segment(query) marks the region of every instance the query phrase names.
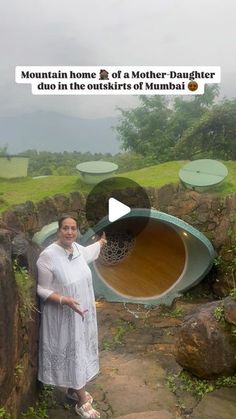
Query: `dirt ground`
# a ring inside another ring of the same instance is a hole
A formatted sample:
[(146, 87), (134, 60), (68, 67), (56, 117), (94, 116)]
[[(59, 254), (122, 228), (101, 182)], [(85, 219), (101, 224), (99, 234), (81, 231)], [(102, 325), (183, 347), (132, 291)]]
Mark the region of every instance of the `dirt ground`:
[[(89, 384), (88, 389), (94, 397), (94, 407), (100, 411), (102, 419), (112, 418), (117, 419), (185, 419), (229, 419), (236, 418), (236, 388), (224, 387), (208, 393), (200, 400), (197, 396), (182, 388), (176, 381), (176, 376), (183, 370), (175, 361), (174, 352), (176, 335), (184, 314), (188, 313), (196, 304), (207, 302), (202, 300), (189, 300), (184, 299), (179, 301), (171, 308), (164, 308), (158, 307), (150, 308), (140, 305), (116, 303), (110, 303), (103, 301), (97, 302), (101, 372), (98, 377)], [(74, 410), (74, 403), (66, 399), (63, 389), (54, 389), (53, 398), (49, 411), (49, 419), (65, 419), (78, 417)]]

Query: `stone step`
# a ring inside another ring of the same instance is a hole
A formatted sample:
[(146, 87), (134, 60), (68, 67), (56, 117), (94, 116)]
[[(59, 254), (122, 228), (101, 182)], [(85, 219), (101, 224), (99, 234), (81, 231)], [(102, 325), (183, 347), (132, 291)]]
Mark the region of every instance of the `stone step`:
[(133, 413), (123, 416), (116, 417), (115, 419), (175, 419), (173, 415), (167, 411), (165, 410), (157, 410), (155, 411), (148, 411), (136, 413)]

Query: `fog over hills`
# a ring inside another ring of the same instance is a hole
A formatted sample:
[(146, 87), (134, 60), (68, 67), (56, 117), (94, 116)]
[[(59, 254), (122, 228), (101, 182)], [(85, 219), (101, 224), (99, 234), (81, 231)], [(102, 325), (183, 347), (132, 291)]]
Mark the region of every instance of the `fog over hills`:
[(109, 117), (96, 119), (83, 119), (78, 117), (68, 116), (53, 112), (36, 112), (29, 114), (5, 117), (0, 117), (0, 147), (8, 145), (7, 152), (12, 154), (32, 149), (63, 152), (64, 151), (79, 151), (84, 152), (89, 151), (93, 153), (97, 152), (114, 154), (119, 152), (120, 146), (115, 130), (111, 128), (117, 124), (117, 119), (113, 117)]
[(47, 1), (33, 2), (29, 0), (11, 0), (11, 8), (8, 2), (2, 1), (0, 7), (2, 19), (0, 31), (2, 41), (1, 50), (0, 117), (0, 147), (8, 144), (8, 153), (16, 153), (30, 148), (43, 149), (54, 151), (73, 150), (116, 153), (120, 148), (115, 133), (111, 128), (122, 115), (118, 113), (119, 109), (129, 109), (137, 106), (137, 95), (108, 94), (70, 95), (33, 95), (30, 86), (21, 84), (15, 82), (15, 66), (71, 66), (87, 68), (98, 66), (102, 69), (108, 66), (147, 66), (221, 66), (221, 96), (236, 97), (235, 71), (236, 65), (235, 43), (236, 33), (235, 19), (236, 11), (236, 0), (223, 1), (199, 0), (193, 12), (188, 0), (180, 0), (177, 7), (173, 7), (177, 0), (151, 0), (144, 2), (140, 0), (117, 1), (104, 0), (103, 2), (90, 0), (82, 2), (73, 0), (69, 2)]
[[(104, 111), (104, 117), (85, 118), (70, 114), (70, 112), (66, 113), (63, 108), (62, 111), (48, 110), (40, 110), (29, 113), (28, 111), (9, 114), (8, 116), (0, 116), (0, 148), (8, 145), (7, 150), (9, 154), (14, 154), (31, 149), (63, 152), (64, 151), (98, 152), (115, 154), (120, 151), (120, 143), (117, 138), (117, 134), (113, 127), (117, 126), (120, 115), (116, 116), (109, 116), (109, 108)], [(220, 87), (220, 96), (218, 100), (222, 100), (225, 96), (229, 99), (235, 98), (236, 94), (236, 87), (233, 73), (228, 73)], [(110, 115), (112, 115), (112, 108), (117, 106), (117, 97), (114, 103), (110, 102)], [(104, 103), (99, 98), (99, 106), (97, 108), (99, 111)], [(140, 104), (137, 102), (128, 108), (129, 110), (136, 107)]]

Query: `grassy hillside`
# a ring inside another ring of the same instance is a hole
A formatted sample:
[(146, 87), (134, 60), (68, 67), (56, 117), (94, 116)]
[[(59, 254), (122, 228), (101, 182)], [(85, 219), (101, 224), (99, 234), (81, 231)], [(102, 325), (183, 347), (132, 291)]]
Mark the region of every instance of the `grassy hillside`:
[[(178, 173), (180, 169), (188, 162), (186, 161), (173, 161), (130, 172), (122, 173), (122, 176), (127, 177), (141, 185), (145, 187), (160, 187), (165, 184), (172, 183), (179, 183), (179, 178)], [(225, 180), (221, 185), (210, 190), (211, 193), (219, 195), (224, 196), (231, 193), (236, 192), (236, 161), (222, 161), (228, 169), (228, 175)]]
[(82, 182), (78, 178), (78, 176), (47, 176), (49, 177), (30, 178), (32, 177), (13, 179), (8, 180), (4, 179), (0, 179), (0, 209), (1, 211), (13, 205), (19, 204), (29, 200), (36, 202), (46, 197), (55, 195), (61, 193), (67, 193), (75, 191), (85, 191), (86, 189)]
[[(88, 192), (92, 187), (83, 183), (78, 176), (51, 176), (34, 179), (29, 177), (27, 178), (12, 179), (8, 180), (4, 179), (0, 179), (0, 212), (14, 205), (30, 200), (36, 202), (45, 197), (52, 196), (61, 193), (67, 193), (75, 191)], [(160, 187), (166, 184), (179, 182), (178, 174), (179, 170), (186, 162), (182, 161), (174, 161), (130, 172), (123, 173), (118, 176), (127, 177), (145, 187)], [(212, 193), (222, 196), (236, 191), (236, 162), (228, 161), (223, 163), (227, 166), (229, 173), (223, 184), (213, 190)]]

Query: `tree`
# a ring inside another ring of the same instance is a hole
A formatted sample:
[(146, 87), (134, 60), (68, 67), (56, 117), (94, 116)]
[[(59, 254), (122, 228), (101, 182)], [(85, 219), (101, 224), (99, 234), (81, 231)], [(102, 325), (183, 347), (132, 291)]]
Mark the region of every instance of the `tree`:
[(8, 147), (8, 145), (4, 145), (6, 146), (0, 147), (0, 156), (4, 156), (4, 157), (8, 155), (7, 151)]
[(187, 129), (191, 126), (205, 114), (208, 110), (212, 108), (216, 98), (219, 94), (219, 88), (217, 84), (211, 85), (205, 85), (205, 91), (203, 95), (197, 95), (193, 97), (189, 97), (185, 98), (181, 97), (176, 97), (174, 100), (174, 106), (173, 104), (174, 111), (172, 114), (172, 118), (169, 125), (169, 132), (174, 138), (175, 145), (179, 141), (186, 129)]
[(175, 150), (178, 158), (214, 158), (229, 159), (236, 160), (236, 99), (231, 100), (225, 100), (224, 102), (214, 106), (211, 110), (206, 113), (187, 130), (185, 132), (183, 136), (176, 146)]
[(140, 154), (145, 157), (149, 156), (152, 160), (160, 162), (166, 161), (174, 158), (175, 147), (185, 131), (207, 112), (212, 106), (219, 90), (217, 85), (206, 85), (204, 95), (197, 95), (193, 97), (177, 97), (171, 100), (165, 96), (140, 96), (141, 105), (135, 109), (128, 111), (121, 110), (121, 117), (118, 125), (116, 129), (120, 137), (123, 149)]
[(130, 111), (126, 111), (119, 109), (121, 112), (121, 117), (119, 124), (116, 128), (121, 140), (123, 149), (147, 156), (154, 155), (157, 160), (159, 156), (159, 150), (164, 148), (167, 139), (163, 135), (167, 128), (170, 115), (172, 111), (168, 106), (168, 102), (166, 98), (161, 96), (148, 97), (144, 96), (140, 96), (141, 105), (135, 109)]

